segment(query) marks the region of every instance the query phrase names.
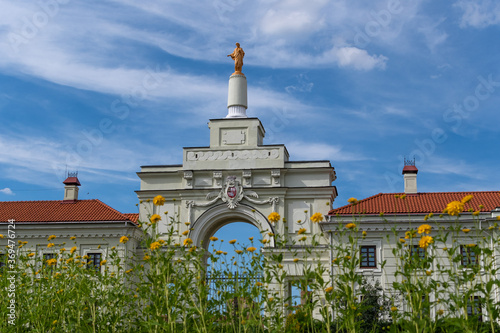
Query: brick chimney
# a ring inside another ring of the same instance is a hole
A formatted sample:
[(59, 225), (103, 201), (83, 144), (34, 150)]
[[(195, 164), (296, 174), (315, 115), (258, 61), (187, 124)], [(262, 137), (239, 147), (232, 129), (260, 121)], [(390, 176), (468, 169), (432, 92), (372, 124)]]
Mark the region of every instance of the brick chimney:
[(75, 173), (68, 173), (68, 178), (62, 183), (66, 185), (65, 186), (64, 197), (63, 202), (76, 202), (78, 199), (78, 193), (79, 189), (78, 186), (82, 186), (81, 185), (77, 177), (77, 172), (73, 172)]
[(402, 173), (404, 177), (404, 193), (407, 194), (416, 194), (417, 192), (417, 176), (418, 170), (416, 166), (415, 165), (415, 160), (407, 160), (405, 157), (404, 162), (404, 167)]

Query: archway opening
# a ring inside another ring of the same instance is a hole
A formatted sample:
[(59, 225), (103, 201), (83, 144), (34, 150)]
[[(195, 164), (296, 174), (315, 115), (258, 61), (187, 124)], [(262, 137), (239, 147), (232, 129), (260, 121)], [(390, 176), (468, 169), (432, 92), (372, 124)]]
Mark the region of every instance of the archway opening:
[(263, 258), (260, 252), (262, 245), (262, 235), (256, 226), (247, 222), (231, 222), (217, 229), (210, 238), (207, 248), (212, 255), (207, 258), (207, 281), (209, 285), (209, 299), (223, 316), (237, 316), (238, 311), (251, 307), (253, 311), (260, 311), (258, 306), (261, 296), (251, 292), (262, 281), (262, 268)]
[[(216, 263), (209, 258), (207, 259), (207, 272), (215, 268), (231, 272), (237, 271), (248, 265), (254, 253), (259, 253), (262, 246), (262, 236), (258, 228), (250, 223), (242, 222), (232, 222), (221, 227), (210, 237), (210, 241), (208, 245), (208, 251), (215, 255)], [(255, 247), (255, 252), (249, 252), (246, 250), (251, 247)]]

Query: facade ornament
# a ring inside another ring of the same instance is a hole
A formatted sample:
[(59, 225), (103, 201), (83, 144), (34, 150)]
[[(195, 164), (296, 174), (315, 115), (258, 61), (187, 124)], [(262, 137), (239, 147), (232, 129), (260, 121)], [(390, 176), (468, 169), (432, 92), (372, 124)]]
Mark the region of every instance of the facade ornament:
[(229, 209), (235, 209), (243, 199), (245, 199), (254, 204), (272, 204), (273, 212), (276, 208), (276, 206), (279, 201), (279, 197), (273, 197), (262, 200), (258, 200), (259, 196), (255, 191), (244, 190), (243, 186), (241, 184), (236, 178), (235, 176), (228, 176), (222, 190), (210, 192), (206, 195), (207, 202), (203, 203), (197, 203), (191, 200), (186, 202), (186, 206), (188, 209), (188, 216), (189, 222), (191, 222), (192, 214), (192, 207), (206, 207), (215, 204), (219, 199), (223, 202), (227, 203)]

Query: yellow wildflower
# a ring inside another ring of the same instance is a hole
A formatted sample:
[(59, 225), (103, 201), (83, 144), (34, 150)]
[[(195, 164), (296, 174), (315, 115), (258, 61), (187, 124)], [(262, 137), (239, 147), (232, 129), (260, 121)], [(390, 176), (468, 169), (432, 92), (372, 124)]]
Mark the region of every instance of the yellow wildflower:
[(47, 248), (51, 248), (52, 247), (56, 245), (53, 243), (49, 243), (47, 246)]
[(183, 245), (186, 246), (188, 246), (192, 244), (193, 243), (192, 239), (188, 238), (187, 238), (183, 241)]
[(52, 325), (55, 325), (57, 322), (57, 320), (54, 320), (52, 323)]
[(348, 203), (352, 204), (356, 204), (358, 201), (356, 198), (352, 197), (348, 199), (348, 201), (347, 199)]
[(254, 237), (249, 237), (249, 240), (252, 241), (253, 241)]
[(70, 240), (75, 240), (76, 238), (77, 237), (74, 236), (70, 237)]
[(356, 227), (357, 226), (353, 223), (347, 223), (349, 224), (345, 225), (345, 228), (350, 229), (352, 229)]
[(476, 211), (471, 214), (474, 216), (478, 216), (480, 213), (480, 211)]
[(36, 254), (34, 253), (30, 253), (29, 252), (28, 257), (32, 257)]
[(367, 236), (367, 232), (365, 231), (363, 231), (362, 234), (363, 237), (366, 237)]
[(318, 212), (314, 214), (310, 217), (310, 219), (313, 223), (317, 223), (323, 221), (323, 217), (324, 218), (322, 214)]
[(419, 243), (419, 247), (423, 248), (427, 248), (432, 242), (433, 244), (433, 238), (430, 236), (424, 236), (420, 239)]
[(293, 260), (295, 263), (299, 261), (299, 259), (298, 258), (294, 258)]
[(220, 255), (224, 253), (223, 251), (219, 250), (215, 252), (217, 253), (216, 254)]
[(56, 236), (54, 235), (52, 235), (48, 237), (48, 241), (52, 241), (51, 240), (56, 238)]
[(457, 201), (453, 201), (449, 203), (448, 204), (446, 208), (446, 212), (450, 215), (454, 216), (458, 216), (463, 210), (464, 208), (464, 204), (461, 202)]
[(161, 195), (157, 195), (153, 200), (153, 204), (159, 206), (163, 206), (165, 202), (165, 198), (162, 196)]
[(218, 239), (218, 238), (213, 236), (209, 238), (211, 239), (209, 240), (213, 241), (217, 241)]
[(432, 271), (428, 270), (426, 270), (426, 275), (429, 276), (432, 274)]
[(254, 247), (249, 247), (248, 246), (247, 251), (252, 252), (253, 252), (257, 249)]
[(333, 291), (333, 287), (331, 285), (329, 288), (328, 286), (325, 290), (326, 293), (329, 293)]
[(0, 234), (0, 238), (2, 238), (3, 240), (4, 236), (3, 234), (2, 234)]
[(271, 223), (273, 223), (277, 222), (281, 219), (280, 215), (276, 212), (271, 212), (273, 213), (269, 214), (268, 219)]
[(229, 244), (233, 244), (236, 243), (237, 240), (235, 239), (232, 240), (231, 241), (230, 239)]
[(48, 264), (46, 265), (53, 266), (57, 264), (57, 259), (48, 259), (46, 263)]
[(182, 232), (183, 237), (184, 236), (188, 235), (189, 231), (190, 230), (184, 230), (186, 231)]
[(255, 285), (259, 287), (264, 285), (260, 282), (256, 282)]
[(146, 261), (150, 259), (151, 257), (149, 255), (145, 255), (143, 258), (144, 261)]
[(432, 228), (430, 225), (426, 224), (423, 224), (418, 227), (418, 232), (419, 234), (426, 233), (424, 234), (429, 234)]
[(156, 241), (156, 242), (151, 243), (150, 245), (150, 249), (154, 251), (155, 250), (159, 249), (161, 246), (161, 244), (160, 243)]
[(397, 311), (397, 307), (393, 306), (392, 306), (390, 310), (393, 312)]
[(470, 231), (470, 229), (466, 228), (465, 228), (461, 230), (465, 233), (469, 233)]
[(108, 260), (103, 260), (100, 262), (100, 266), (105, 265), (107, 261)]
[(161, 216), (157, 214), (153, 214), (150, 218), (151, 223), (155, 224), (156, 223), (161, 220)]
[(121, 237), (119, 242), (124, 244), (128, 242), (129, 238), (127, 236), (123, 236)]
[(241, 250), (236, 250), (234, 251), (238, 254), (242, 254), (244, 252)]
[(307, 230), (304, 228), (302, 228), (298, 230), (297, 234), (300, 235), (306, 232)]
[(473, 197), (473, 195), (468, 195), (464, 197), (461, 201), (462, 204), (464, 204), (470, 201)]
[(263, 242), (261, 243), (265, 244), (271, 242), (267, 239), (265, 239), (261, 241)]
[(416, 235), (416, 231), (414, 230), (410, 230), (412, 231), (406, 231), (405, 234), (405, 239), (409, 239), (415, 237)]
[(483, 203), (482, 205), (481, 203), (479, 206), (480, 209), (483, 209), (484, 207)]

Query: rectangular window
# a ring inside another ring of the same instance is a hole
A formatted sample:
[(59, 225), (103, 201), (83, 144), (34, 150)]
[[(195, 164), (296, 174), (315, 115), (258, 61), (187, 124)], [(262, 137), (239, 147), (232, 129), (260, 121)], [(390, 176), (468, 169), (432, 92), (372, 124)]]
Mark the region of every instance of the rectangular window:
[(102, 254), (100, 253), (87, 253), (88, 258), (87, 261), (87, 266), (89, 269), (93, 269), (97, 272), (100, 273), (100, 265), (102, 257)]
[(480, 296), (473, 296), (468, 300), (467, 307), (467, 312), (468, 316), (473, 316), (477, 317), (479, 321), (482, 321), (482, 317), (481, 300)]
[[(47, 263), (48, 260), (53, 259), (57, 259), (56, 254), (54, 253), (44, 253), (43, 256), (43, 265), (46, 266), (50, 266)], [(56, 266), (57, 264), (57, 262), (56, 261), (56, 265), (53, 266)]]
[(409, 247), (410, 251), (410, 257), (413, 259), (421, 260), (425, 260), (426, 256), (426, 249), (424, 248), (422, 248), (418, 245), (411, 245), (413, 246)]
[(44, 253), (43, 256), (43, 264), (44, 266), (48, 266), (47, 261), (51, 259), (57, 259), (55, 253)]
[(460, 248), (462, 258), (461, 263), (462, 261), (462, 266), (467, 267), (474, 266), (478, 265), (478, 259), (476, 254), (474, 250), (474, 246), (465, 245), (461, 245)]
[(361, 246), (360, 249), (360, 268), (375, 268), (377, 267), (376, 262), (376, 246)]

